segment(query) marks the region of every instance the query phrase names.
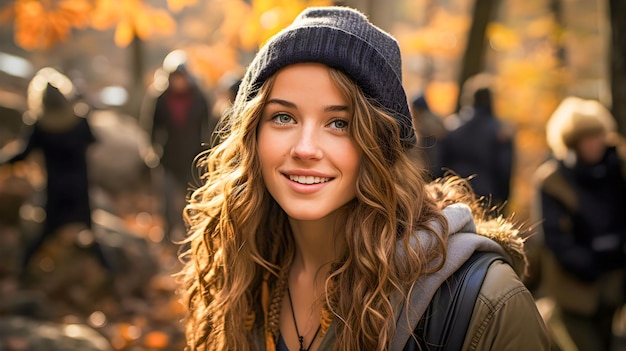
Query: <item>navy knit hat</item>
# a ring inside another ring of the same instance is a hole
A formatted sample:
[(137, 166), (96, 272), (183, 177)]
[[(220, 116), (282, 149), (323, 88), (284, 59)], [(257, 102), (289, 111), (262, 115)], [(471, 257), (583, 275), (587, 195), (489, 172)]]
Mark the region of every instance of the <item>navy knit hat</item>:
[(255, 95), (258, 89), (266, 80), (280, 69), (292, 64), (307, 62), (318, 62), (340, 70), (357, 83), (367, 97), (374, 99), (394, 117), (398, 124), (403, 147), (410, 147), (416, 145), (416, 137), (412, 124), (412, 119), (402, 82), (401, 69), (401, 57), (398, 43), (394, 38), (371, 23), (362, 13), (350, 8), (332, 6), (330, 7), (312, 7), (305, 10), (295, 19), (293, 23), (270, 39), (261, 49), (249, 66), (241, 86), (249, 90), (238, 92), (249, 98)]

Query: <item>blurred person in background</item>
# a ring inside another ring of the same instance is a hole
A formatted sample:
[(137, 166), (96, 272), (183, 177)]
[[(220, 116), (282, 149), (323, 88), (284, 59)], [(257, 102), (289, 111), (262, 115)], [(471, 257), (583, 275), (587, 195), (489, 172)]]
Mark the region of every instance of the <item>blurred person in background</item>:
[(26, 273), (27, 265), (48, 239), (71, 226), (82, 234), (89, 234), (87, 238), (83, 235), (83, 239), (93, 251), (105, 268), (110, 268), (100, 247), (90, 232), (92, 226), (87, 157), (88, 150), (96, 141), (86, 118), (90, 108), (78, 99), (74, 87), (69, 79), (57, 70), (48, 67), (40, 70), (31, 81), (28, 88), (29, 116), (35, 120), (31, 128), (27, 129), (27, 136), (23, 137), (24, 147), (16, 154), (10, 155), (4, 154), (0, 155), (0, 163), (12, 164), (24, 160), (35, 151), (42, 152), (46, 176), (44, 209), (46, 214), (41, 233), (31, 242), (27, 243), (22, 260), (22, 274)]
[(162, 212), (165, 221), (164, 230), (166, 240), (170, 242), (183, 239), (185, 230), (182, 215), (187, 189), (193, 181), (192, 164), (195, 157), (210, 141), (209, 110), (208, 100), (195, 82), (184, 64), (180, 64), (174, 70), (169, 73), (167, 88), (157, 97), (152, 115), (150, 136), (155, 153), (159, 158), (163, 173), (157, 182), (162, 194)]
[(540, 220), (545, 250), (542, 261), (542, 288), (547, 296), (554, 299), (558, 313), (572, 340), (580, 351), (612, 350), (612, 324), (615, 313), (624, 302), (624, 285), (626, 262), (626, 145), (623, 138), (615, 133), (615, 122), (609, 111), (597, 101), (570, 97), (564, 99), (549, 119), (546, 128), (547, 140), (553, 156), (537, 169), (538, 203), (537, 215)]
[(433, 179), (443, 176), (441, 167), (440, 142), (444, 137), (447, 131), (441, 118), (432, 112), (424, 95), (420, 95), (411, 101), (411, 111), (414, 123), (419, 140), (420, 147), (418, 149), (422, 151), (421, 159), (425, 162), (425, 166), (429, 171)]
[(512, 168), (514, 157), (514, 132), (512, 127), (498, 119), (494, 114), (492, 94), (492, 78), (486, 74), (479, 74), (468, 79), (462, 89), (461, 107), (458, 116), (449, 116), (446, 121), (449, 131), (445, 138), (440, 143), (441, 166), (465, 178), (471, 177), (470, 183), (477, 195), (485, 198), (490, 204), (500, 207), (504, 206), (509, 197)]
[(240, 74), (227, 73), (221, 78), (216, 91), (215, 98), (215, 102), (213, 105), (211, 119), (209, 125), (209, 130), (212, 131), (211, 138), (211, 146), (215, 146), (219, 139), (219, 135), (215, 135), (212, 133), (220, 130), (218, 125), (227, 111), (231, 108), (233, 103), (235, 100), (242, 79)]

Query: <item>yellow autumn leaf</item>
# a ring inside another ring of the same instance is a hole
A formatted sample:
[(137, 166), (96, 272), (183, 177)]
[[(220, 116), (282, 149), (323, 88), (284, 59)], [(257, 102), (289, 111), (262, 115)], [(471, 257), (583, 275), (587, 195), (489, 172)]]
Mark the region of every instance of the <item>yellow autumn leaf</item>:
[(34, 49), (40, 46), (42, 42), (42, 36), (45, 31), (43, 23), (45, 19), (43, 6), (37, 1), (19, 0), (14, 4), (15, 18), (15, 40), (18, 45), (28, 50)]
[(92, 8), (90, 2), (83, 0), (66, 0), (59, 3), (58, 10), (58, 15), (64, 17), (68, 21), (71, 26), (79, 28), (84, 28), (89, 24), (91, 12)]
[(134, 16), (132, 18), (137, 36), (143, 39), (147, 39), (156, 33), (157, 34), (167, 35), (173, 33), (175, 29), (175, 23), (168, 13), (163, 10), (146, 9), (143, 11), (138, 13)]
[(240, 35), (240, 43), (241, 47), (245, 50), (256, 50), (260, 42), (259, 38), (259, 34), (262, 30), (259, 21), (248, 21), (241, 26)]
[[(116, 26), (115, 39), (116, 44), (123, 47), (129, 44), (133, 39), (135, 35), (142, 39), (147, 39), (151, 37), (155, 34), (169, 35), (175, 31), (176, 25), (174, 20), (166, 10), (155, 8), (140, 0), (97, 0), (92, 21), (92, 26), (97, 29), (106, 29), (112, 26)], [(189, 4), (193, 3), (193, 0), (184, 0)]]
[(15, 33), (16, 43), (26, 49), (47, 49), (67, 39), (71, 31), (72, 27), (83, 28), (88, 24), (91, 7), (90, 3), (85, 0), (66, 0), (53, 3), (43, 3), (39, 1), (31, 0), (17, 0), (14, 7), (15, 15)]
[(257, 19), (259, 17), (264, 13), (272, 9), (276, 6), (276, 0), (253, 0), (251, 1), (253, 12), (257, 15)]
[[(249, 18), (251, 17), (251, 7), (246, 3), (240, 0), (229, 0), (224, 3), (223, 11), (225, 15), (219, 29), (220, 33), (220, 37), (235, 46), (239, 46), (241, 44), (242, 32), (249, 22)], [(233, 13), (238, 16), (228, 15)], [(247, 47), (251, 48), (254, 46), (249, 46)]]
[(30, 50), (35, 49), (39, 47), (41, 42), (39, 33), (41, 32), (36, 28), (32, 28), (35, 26), (30, 26), (29, 28), (17, 27), (16, 28), (15, 38), (16, 44), (25, 49)]
[(264, 43), (267, 39), (292, 22), (295, 17), (304, 9), (309, 6), (314, 6), (331, 5), (333, 1), (323, 0), (306, 1), (300, 0), (252, 0), (249, 3), (241, 0), (224, 0), (224, 20), (220, 28), (220, 32), (226, 36), (226, 41), (245, 50), (255, 50)]
[(456, 99), (459, 93), (458, 83), (452, 81), (433, 81), (428, 84), (425, 90), (425, 94), (427, 97), (429, 106), (433, 112), (441, 116), (447, 116), (453, 112), (455, 107)]
[[(317, 0), (312, 1), (274, 0), (253, 0), (251, 3), (251, 9), (250, 16), (241, 29), (241, 43), (243, 48), (248, 49), (259, 48), (266, 40), (291, 23), (300, 12), (309, 6), (331, 5), (332, 1)], [(227, 17), (233, 14), (226, 13)]]
[(487, 36), (489, 39), (492, 47), (496, 50), (501, 50), (505, 51), (516, 47), (520, 45), (520, 39), (517, 33), (512, 30), (504, 25), (500, 23), (492, 23), (488, 25), (487, 32)]
[(137, 13), (131, 17), (131, 21), (133, 25), (133, 29), (135, 30), (135, 34), (140, 38), (144, 40), (148, 38), (152, 35), (152, 28), (153, 26), (151, 22), (151, 16), (147, 13), (142, 11)]
[(93, 13), (92, 11), (91, 24), (95, 29), (102, 30), (112, 27), (120, 18), (120, 11), (115, 2), (111, 0), (96, 0)]
[(69, 33), (70, 29), (70, 24), (68, 20), (63, 16), (55, 13), (48, 14), (45, 22), (47, 26), (48, 35), (55, 38), (61, 39), (66, 38)]
[(237, 62), (237, 50), (231, 45), (225, 42), (220, 42), (210, 45), (201, 45), (192, 47), (187, 50), (189, 54), (189, 62), (192, 68), (198, 72), (207, 85), (211, 86), (215, 85), (224, 74), (231, 72), (239, 68)]
[(550, 36), (555, 29), (556, 29), (554, 20), (552, 16), (543, 16), (532, 21), (527, 25), (526, 29), (526, 33), (529, 37), (534, 38), (538, 38)]
[(163, 35), (168, 35), (173, 34), (176, 28), (176, 23), (172, 17), (164, 10), (156, 10), (149, 14), (150, 20), (151, 21), (153, 30), (157, 33)]
[(134, 38), (135, 32), (132, 23), (129, 21), (123, 21), (117, 24), (114, 36), (114, 40), (116, 44), (121, 47), (126, 47), (131, 43)]

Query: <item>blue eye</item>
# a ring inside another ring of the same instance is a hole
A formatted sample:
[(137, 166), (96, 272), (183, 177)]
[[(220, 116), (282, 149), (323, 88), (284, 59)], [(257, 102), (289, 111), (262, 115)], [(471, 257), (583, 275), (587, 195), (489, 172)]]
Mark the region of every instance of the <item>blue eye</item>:
[(294, 123), (294, 119), (290, 115), (283, 113), (278, 113), (273, 116), (272, 119), (275, 123), (282, 124), (289, 124)]
[(331, 128), (342, 130), (346, 130), (347, 129), (349, 124), (348, 121), (341, 119), (338, 119), (334, 120), (329, 124)]

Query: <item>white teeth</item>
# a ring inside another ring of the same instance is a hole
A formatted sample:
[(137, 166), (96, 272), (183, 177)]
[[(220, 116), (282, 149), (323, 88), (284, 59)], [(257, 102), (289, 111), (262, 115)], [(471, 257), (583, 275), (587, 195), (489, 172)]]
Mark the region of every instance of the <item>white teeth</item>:
[(289, 179), (295, 182), (297, 182), (303, 184), (313, 184), (322, 183), (326, 182), (330, 180), (330, 178), (319, 177), (309, 176), (289, 175)]

